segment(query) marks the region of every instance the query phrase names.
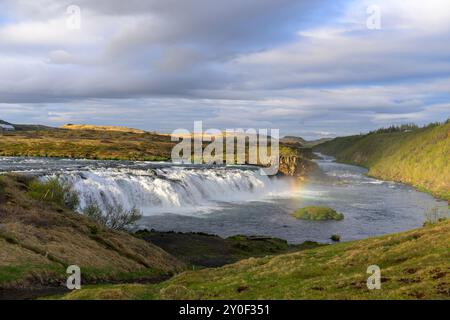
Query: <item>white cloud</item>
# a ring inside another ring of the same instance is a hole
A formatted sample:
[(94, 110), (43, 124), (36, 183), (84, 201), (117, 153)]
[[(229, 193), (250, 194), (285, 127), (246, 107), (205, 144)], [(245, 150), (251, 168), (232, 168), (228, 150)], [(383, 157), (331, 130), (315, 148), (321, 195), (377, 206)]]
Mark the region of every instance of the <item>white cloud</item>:
[[(6, 15), (16, 18), (3, 23), (0, 15), (0, 108), (4, 116), (51, 124), (66, 122), (96, 122), (100, 124), (112, 123), (168, 131), (176, 127), (187, 127), (192, 120), (203, 120), (218, 128), (233, 126), (276, 127), (290, 133), (320, 134), (325, 133), (347, 134), (394, 122), (413, 120), (419, 122), (442, 120), (449, 114), (450, 60), (450, 8), (444, 0), (376, 1), (382, 11), (382, 30), (371, 31), (365, 28), (366, 9), (373, 1), (347, 1), (338, 16), (331, 15), (328, 2), (258, 0), (212, 3), (208, 0), (171, 1), (78, 0), (82, 15), (82, 30), (73, 31), (66, 28), (66, 9), (71, 0), (3, 1)], [(315, 15), (308, 16), (311, 10), (316, 10)]]

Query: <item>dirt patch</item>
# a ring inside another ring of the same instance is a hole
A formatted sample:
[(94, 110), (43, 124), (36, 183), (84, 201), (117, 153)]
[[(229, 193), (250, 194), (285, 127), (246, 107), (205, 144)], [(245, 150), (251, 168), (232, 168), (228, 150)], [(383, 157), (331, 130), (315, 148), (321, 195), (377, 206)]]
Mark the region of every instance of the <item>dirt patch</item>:
[(44, 288), (24, 289), (0, 289), (0, 300), (33, 300), (42, 297), (56, 295), (60, 295), (68, 293), (70, 291), (66, 288), (62, 287), (42, 287)]

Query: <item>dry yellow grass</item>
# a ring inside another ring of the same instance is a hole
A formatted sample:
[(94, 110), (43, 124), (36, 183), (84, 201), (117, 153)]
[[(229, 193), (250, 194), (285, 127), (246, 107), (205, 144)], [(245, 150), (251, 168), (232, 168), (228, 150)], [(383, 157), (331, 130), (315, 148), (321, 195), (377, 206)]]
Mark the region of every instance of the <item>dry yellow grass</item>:
[(78, 124), (67, 124), (60, 127), (64, 129), (77, 130), (88, 130), (109, 131), (125, 132), (129, 133), (145, 133), (145, 131), (143, 130), (137, 129), (121, 126), (104, 126), (98, 125)]

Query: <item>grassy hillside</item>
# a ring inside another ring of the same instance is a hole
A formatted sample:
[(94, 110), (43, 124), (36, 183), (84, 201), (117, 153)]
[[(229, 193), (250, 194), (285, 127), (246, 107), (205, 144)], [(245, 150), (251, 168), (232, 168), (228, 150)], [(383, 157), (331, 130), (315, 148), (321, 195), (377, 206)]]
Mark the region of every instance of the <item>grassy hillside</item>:
[(335, 156), (338, 161), (360, 165), (368, 168), (370, 175), (384, 179), (397, 181), (410, 184), (420, 189), (430, 191), (439, 197), (450, 200), (450, 123), (422, 128), (406, 132), (383, 132), (354, 136), (338, 138), (315, 147), (316, 151)]
[[(64, 128), (54, 128), (50, 130), (34, 130), (0, 131), (0, 156), (32, 156), (101, 159), (124, 160), (170, 160), (172, 148), (179, 142), (172, 142), (170, 135), (161, 134), (120, 127), (77, 125), (69, 125)], [(280, 148), (280, 154), (288, 156), (309, 156), (311, 149), (282, 144)]]
[(183, 269), (185, 265), (158, 247), (125, 233), (108, 230), (84, 216), (73, 212), (62, 206), (52, 202), (45, 202), (32, 199), (27, 192), (31, 180), (24, 177), (2, 175), (0, 179), (0, 288), (49, 286), (64, 283), (66, 276), (65, 271), (68, 265), (77, 265), (81, 267), (85, 280), (90, 282), (128, 279), (158, 279), (170, 275)]
[[(30, 177), (19, 175), (0, 175), (0, 297), (10, 297), (8, 293), (22, 288), (29, 291), (48, 288), (53, 289), (63, 288), (67, 276), (65, 270), (70, 265), (77, 265), (81, 267), (84, 283), (153, 282), (160, 282), (186, 269), (225, 265), (249, 257), (265, 256), (269, 254), (284, 253), (321, 246), (310, 241), (300, 245), (290, 245), (284, 240), (265, 237), (248, 236), (235, 236), (224, 239), (217, 236), (198, 233), (186, 233), (143, 231), (134, 234), (110, 230), (95, 222), (86, 216), (75, 213), (69, 209), (72, 203), (68, 198), (62, 199), (58, 190), (54, 188), (45, 190), (49, 185), (40, 183)], [(36, 190), (36, 185), (42, 186)]]
[[(141, 285), (137, 284), (121, 285), (95, 286), (72, 292), (64, 296), (65, 299), (450, 299), (450, 221), (445, 221), (438, 224), (411, 231), (375, 238), (332, 245), (279, 256), (243, 260), (234, 264), (215, 269), (207, 269), (182, 273), (167, 281), (156, 285)], [(376, 264), (381, 268), (381, 290), (368, 290), (366, 285), (367, 277), (367, 267)]]

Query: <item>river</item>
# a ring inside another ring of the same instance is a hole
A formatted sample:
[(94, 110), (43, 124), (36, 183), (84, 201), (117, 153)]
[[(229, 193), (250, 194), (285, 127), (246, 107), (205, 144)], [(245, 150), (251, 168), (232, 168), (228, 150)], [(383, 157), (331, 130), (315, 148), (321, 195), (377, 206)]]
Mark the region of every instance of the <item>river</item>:
[[(447, 203), (402, 184), (374, 179), (367, 176), (367, 170), (360, 167), (337, 163), (329, 156), (316, 161), (325, 174), (326, 179), (312, 179), (306, 183), (300, 183), (291, 177), (271, 177), (261, 176), (256, 168), (248, 166), (230, 166), (216, 167), (200, 165), (177, 165), (161, 162), (107, 161), (42, 158), (24, 158), (2, 157), (0, 161), (0, 172), (19, 172), (36, 175), (42, 179), (53, 177), (69, 182), (80, 196), (80, 209), (94, 201), (101, 206), (118, 205), (128, 208), (136, 207), (143, 213), (143, 217), (138, 223), (138, 227), (163, 231), (202, 232), (226, 236), (239, 234), (272, 236), (285, 239), (292, 243), (300, 243), (307, 240), (329, 243), (331, 234), (340, 234), (343, 241), (359, 239), (421, 227), (425, 219), (425, 212), (434, 208), (448, 212)], [(341, 221), (304, 221), (295, 219), (291, 214), (295, 209), (311, 205), (328, 206), (344, 214), (345, 218)]]

